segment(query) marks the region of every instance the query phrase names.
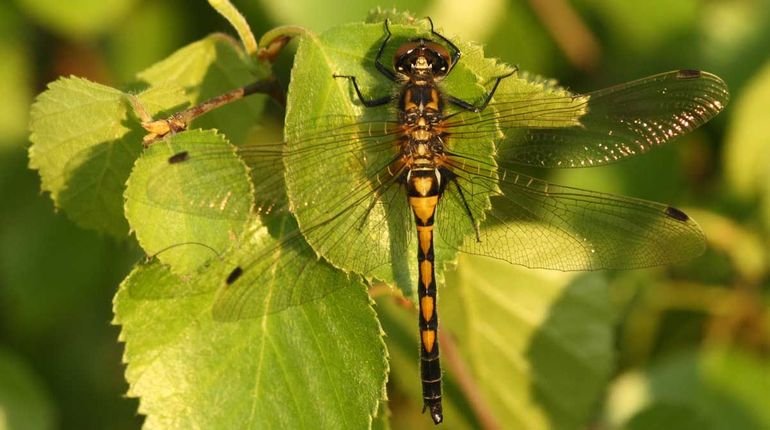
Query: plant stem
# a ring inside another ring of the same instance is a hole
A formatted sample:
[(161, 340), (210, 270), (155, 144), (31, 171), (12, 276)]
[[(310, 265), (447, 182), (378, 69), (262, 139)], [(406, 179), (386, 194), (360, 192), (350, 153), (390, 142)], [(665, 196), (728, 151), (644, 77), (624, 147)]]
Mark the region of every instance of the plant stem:
[(460, 354), (456, 345), (452, 337), (447, 334), (447, 330), (439, 330), (439, 344), (442, 350), (442, 354), (448, 367), (451, 371), (453, 376), (468, 400), (471, 407), (479, 421), (483, 429), (498, 429), (502, 428), (497, 421), (486, 403), (470, 370)]
[[(252, 94), (259, 93), (268, 94), (280, 104), (285, 107), (285, 98), (277, 83), (276, 79), (272, 76), (241, 87), (237, 88), (221, 95), (210, 99), (188, 109), (176, 113), (164, 119), (144, 121), (141, 126), (149, 132), (143, 139), (145, 145), (149, 145), (158, 139), (168, 134), (182, 131), (187, 129), (189, 125), (194, 119), (220, 107), (224, 106)], [(139, 109), (139, 117), (146, 117), (146, 114), (142, 115), (143, 109)]]
[(233, 26), (237, 32), (246, 52), (251, 56), (255, 57), (257, 53), (257, 42), (247, 22), (243, 16), (229, 0), (208, 0), (209, 4)]

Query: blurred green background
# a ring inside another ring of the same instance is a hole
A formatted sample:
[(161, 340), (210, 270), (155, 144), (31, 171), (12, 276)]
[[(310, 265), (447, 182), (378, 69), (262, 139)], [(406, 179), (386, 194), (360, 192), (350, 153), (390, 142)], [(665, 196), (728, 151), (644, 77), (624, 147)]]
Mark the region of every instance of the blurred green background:
[[(682, 417), (681, 401), (689, 400), (723, 418), (725, 425), (744, 423), (767, 429), (770, 406), (770, 278), (768, 274), (770, 245), (770, 63), (770, 2), (765, 0), (701, 1), (692, 0), (631, 2), (612, 0), (502, 0), (456, 1), (330, 2), (256, 0), (232, 2), (243, 12), (257, 36), (276, 25), (295, 24), (319, 31), (337, 24), (363, 20), (370, 8), (394, 6), (432, 17), (446, 35), (484, 43), (488, 55), (556, 80), (579, 93), (671, 69), (692, 68), (714, 72), (727, 82), (733, 97), (727, 110), (703, 128), (669, 146), (640, 158), (606, 168), (557, 172), (550, 178), (561, 183), (670, 203), (683, 208), (702, 225), (710, 244), (706, 255), (678, 267), (613, 274), (609, 291), (617, 315), (615, 368), (604, 403), (597, 408), (595, 428), (609, 428), (618, 422), (629, 428), (645, 428), (665, 416), (684, 424), (677, 428), (705, 428), (701, 422)], [(215, 31), (235, 32), (204, 1), (176, 0), (13, 0), (0, 3), (0, 196), (0, 429), (136, 429), (143, 420), (136, 414), (137, 400), (126, 398), (117, 328), (110, 325), (112, 294), (140, 254), (129, 238), (121, 240), (78, 229), (40, 193), (38, 175), (26, 167), (28, 111), (33, 98), (58, 76), (74, 74), (118, 88), (132, 80), (134, 74), (188, 43)], [(636, 409), (640, 378), (660, 391), (657, 413)], [(278, 63), (286, 83), (291, 60), (289, 52)], [(750, 379), (764, 390), (740, 385)], [(708, 374), (688, 374), (694, 367)]]

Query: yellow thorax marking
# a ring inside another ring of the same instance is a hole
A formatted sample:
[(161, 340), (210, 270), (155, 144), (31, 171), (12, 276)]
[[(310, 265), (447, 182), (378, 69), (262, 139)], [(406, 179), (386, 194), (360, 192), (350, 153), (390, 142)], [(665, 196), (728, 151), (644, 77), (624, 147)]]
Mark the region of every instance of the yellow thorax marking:
[(436, 89), (431, 89), (431, 100), (427, 105), (426, 107), (435, 111), (439, 111), (439, 96), (438, 91), (434, 90)]
[(404, 105), (404, 109), (405, 111), (409, 111), (417, 108), (417, 105), (412, 102), (412, 91), (410, 90), (406, 90), (403, 97), (403, 100), (405, 100)]

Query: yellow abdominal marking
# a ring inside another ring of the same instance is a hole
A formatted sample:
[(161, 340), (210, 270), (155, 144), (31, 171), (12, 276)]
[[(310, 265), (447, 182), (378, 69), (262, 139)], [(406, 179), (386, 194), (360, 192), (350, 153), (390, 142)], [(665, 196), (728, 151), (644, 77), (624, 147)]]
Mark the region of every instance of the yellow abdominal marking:
[(433, 314), (434, 306), (433, 298), (429, 296), (426, 296), (421, 298), (421, 309), (423, 320), (429, 322)]
[(427, 256), (430, 249), (431, 243), (433, 226), (417, 226), (419, 244), (423, 254)]
[(420, 269), (421, 281), (424, 288), (427, 290), (432, 280), (432, 264), (429, 260), (425, 260), (420, 263)]
[[(429, 177), (417, 177), (419, 178), (414, 178), (412, 182), (416, 191), (422, 196), (426, 196), (430, 191), (430, 190), (433, 185), (433, 178)], [(424, 147), (424, 145), (420, 144), (422, 145), (418, 145), (418, 150), (420, 146)]]
[(430, 197), (409, 197), (409, 205), (412, 207), (413, 211), (422, 224), (427, 224), (434, 213), (438, 200), (438, 196), (434, 196)]
[(435, 330), (423, 330), (421, 333), (421, 337), (423, 345), (425, 349), (428, 353), (432, 352), (433, 347), (435, 342)]

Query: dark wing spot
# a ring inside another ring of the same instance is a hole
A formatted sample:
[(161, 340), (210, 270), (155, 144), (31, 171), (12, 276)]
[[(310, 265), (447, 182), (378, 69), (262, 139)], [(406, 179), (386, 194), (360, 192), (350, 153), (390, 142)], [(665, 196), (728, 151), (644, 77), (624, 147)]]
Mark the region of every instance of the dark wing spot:
[(189, 159), (189, 154), (187, 151), (183, 151), (178, 153), (171, 156), (168, 160), (168, 164), (173, 164), (183, 162)]
[(701, 71), (697, 70), (687, 69), (683, 69), (678, 71), (677, 78), (682, 79), (692, 79), (701, 77)]
[(668, 206), (665, 210), (665, 214), (672, 218), (673, 218), (679, 221), (684, 222), (688, 221), (690, 217), (680, 210), (671, 206)]
[(240, 277), (243, 273), (243, 269), (239, 266), (238, 266), (229, 274), (226, 280), (226, 285), (230, 285), (240, 278)]

